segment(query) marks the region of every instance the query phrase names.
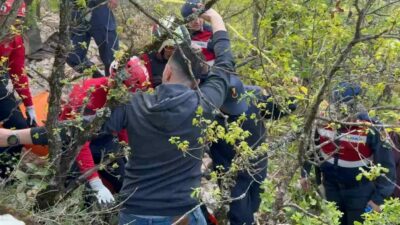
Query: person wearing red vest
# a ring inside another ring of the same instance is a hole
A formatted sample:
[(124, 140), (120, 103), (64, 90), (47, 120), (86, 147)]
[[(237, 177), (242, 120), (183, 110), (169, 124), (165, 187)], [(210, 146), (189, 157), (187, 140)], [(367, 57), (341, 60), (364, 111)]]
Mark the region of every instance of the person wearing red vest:
[[(29, 82), (28, 77), (25, 72), (25, 49), (23, 39), (20, 33), (10, 31), (6, 35), (0, 42), (0, 121), (5, 128), (14, 128), (18, 129), (27, 128), (29, 124), (32, 126), (36, 124), (36, 116), (29, 87)], [(0, 148), (0, 177), (3, 178), (7, 177), (13, 169), (15, 164), (19, 157), (22, 146), (15, 146), (17, 147), (5, 148)], [(0, 22), (2, 25), (8, 15), (9, 16), (15, 0), (6, 0), (0, 7)], [(15, 27), (19, 28), (25, 15), (25, 3), (22, 2), (16, 13), (17, 18), (14, 25)], [(28, 121), (25, 120), (18, 106), (19, 104), (18, 100), (14, 97), (14, 90), (17, 92), (26, 107), (27, 111)], [(9, 86), (9, 79), (13, 86), (13, 88)]]
[[(90, 116), (96, 113), (96, 111), (104, 107), (109, 89), (112, 82), (109, 77), (102, 77), (100, 78), (93, 78), (85, 80), (81, 83), (74, 85), (68, 99), (68, 103), (64, 105), (62, 112), (60, 116), (60, 120), (65, 120), (72, 119), (79, 115), (83, 106), (83, 116)], [(109, 153), (116, 152), (119, 148), (119, 140), (128, 143), (126, 130), (123, 130), (118, 133), (118, 140), (114, 140), (113, 135), (103, 135), (85, 143), (78, 155), (76, 161), (81, 173), (83, 173), (95, 166), (95, 164), (101, 163), (102, 159)], [(124, 172), (125, 159), (121, 158), (116, 160), (118, 168), (111, 168), (111, 167), (94, 173), (88, 177), (90, 187), (97, 192), (97, 197), (100, 203), (108, 203), (114, 201), (113, 197), (110, 191), (117, 192), (121, 189)], [(142, 64), (138, 57), (132, 57), (127, 63), (126, 70), (129, 75), (123, 82), (130, 92), (134, 92), (139, 89), (144, 90), (147, 88), (148, 79), (149, 75), (146, 69)], [(116, 76), (114, 70), (117, 64), (113, 63), (110, 70), (111, 77)], [(84, 103), (84, 99), (88, 97), (87, 103)]]
[[(215, 56), (212, 45), (210, 45), (212, 38), (213, 33), (211, 27), (207, 24), (206, 24), (202, 18), (198, 17), (187, 24), (188, 28), (191, 33), (192, 44), (197, 46), (201, 48), (203, 54), (208, 65), (211, 66), (214, 64)], [(193, 12), (192, 8), (197, 8), (199, 3), (202, 3), (198, 0), (189, 0), (181, 7), (181, 15), (185, 18), (189, 17)]]
[[(362, 222), (362, 213), (373, 211), (381, 212), (380, 205), (384, 203), (384, 199), (390, 196), (394, 190), (395, 170), (394, 162), (389, 144), (382, 140), (379, 130), (372, 125), (376, 122), (370, 118), (363, 107), (355, 97), (361, 94), (361, 90), (360, 86), (342, 81), (333, 92), (329, 109), (322, 113), (327, 113), (326, 117), (355, 124), (366, 123), (371, 125), (370, 127), (358, 125), (348, 125), (332, 126), (332, 123), (321, 124), (317, 129), (317, 139), (318, 144), (322, 144), (320, 151), (320, 164), (319, 168), (322, 173), (322, 183), (325, 190), (326, 199), (335, 203), (343, 214), (341, 221), (341, 225), (352, 225), (356, 221)], [(362, 168), (368, 171), (370, 166), (378, 164), (388, 169), (388, 172), (372, 181), (364, 177), (358, 180), (356, 178)], [(310, 169), (310, 165), (306, 165), (302, 176), (306, 177)]]

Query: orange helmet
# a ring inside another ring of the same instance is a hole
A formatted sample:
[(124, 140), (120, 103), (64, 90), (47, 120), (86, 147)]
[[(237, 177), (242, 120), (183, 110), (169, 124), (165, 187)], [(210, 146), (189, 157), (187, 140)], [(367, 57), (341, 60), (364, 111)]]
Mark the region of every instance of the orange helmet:
[[(121, 78), (123, 82), (131, 92), (135, 92), (138, 89), (142, 89), (147, 87), (149, 83), (149, 75), (147, 69), (142, 63), (140, 59), (136, 56), (132, 56), (126, 64), (125, 68), (125, 72), (126, 76), (123, 76), (121, 72)], [(118, 67), (118, 63), (115, 61), (111, 63), (110, 69), (110, 73), (111, 77), (112, 77), (116, 76), (116, 72)]]
[[(1, 16), (5, 16), (9, 14), (11, 12), (12, 6), (14, 2), (14, 0), (7, 0), (1, 5), (0, 10), (0, 14)], [(19, 17), (25, 17), (26, 13), (26, 6), (24, 2), (22, 2), (22, 3), (18, 10), (17, 15)]]

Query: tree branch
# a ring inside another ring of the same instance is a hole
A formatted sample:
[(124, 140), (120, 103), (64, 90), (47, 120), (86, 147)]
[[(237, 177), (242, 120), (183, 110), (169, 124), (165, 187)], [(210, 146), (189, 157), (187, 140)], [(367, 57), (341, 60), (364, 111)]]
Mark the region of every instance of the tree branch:
[[(23, 2), (23, 0), (15, 0), (13, 3), (10, 13), (7, 16), (6, 15), (4, 20), (0, 26), (0, 41), (4, 39), (9, 33), (10, 26), (14, 24), (17, 17), (17, 14), (18, 10)], [(2, 4), (6, 1), (0, 1), (1, 5), (4, 5)]]

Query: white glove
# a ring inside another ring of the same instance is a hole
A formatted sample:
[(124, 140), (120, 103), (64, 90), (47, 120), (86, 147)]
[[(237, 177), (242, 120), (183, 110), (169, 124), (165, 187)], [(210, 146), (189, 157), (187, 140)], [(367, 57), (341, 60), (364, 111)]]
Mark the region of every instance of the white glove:
[(26, 111), (28, 115), (27, 115), (29, 119), (28, 124), (29, 122), (30, 127), (31, 126), (35, 123), (36, 125), (36, 115), (35, 111), (34, 106), (28, 106), (27, 108), (26, 106)]
[(95, 178), (89, 181), (89, 183), (90, 187), (95, 191), (97, 192), (96, 198), (97, 197), (99, 203), (102, 204), (111, 203), (115, 201), (112, 194), (107, 187), (105, 187), (100, 179), (101, 178)]
[(24, 222), (17, 219), (13, 216), (9, 214), (4, 214), (6, 215), (0, 215), (0, 224), (5, 225), (25, 225), (25, 223)]

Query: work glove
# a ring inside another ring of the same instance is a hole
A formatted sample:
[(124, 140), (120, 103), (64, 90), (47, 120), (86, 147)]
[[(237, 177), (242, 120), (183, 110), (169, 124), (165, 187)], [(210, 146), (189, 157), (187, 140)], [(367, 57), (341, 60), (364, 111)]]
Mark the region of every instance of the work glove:
[(34, 110), (34, 106), (30, 106), (26, 107), (26, 113), (28, 126), (32, 127), (36, 127), (37, 126), (35, 108)]
[(92, 189), (93, 190), (97, 192), (96, 196), (98, 200), (99, 203), (102, 204), (112, 203), (115, 201), (113, 196), (112, 194), (107, 187), (105, 187), (101, 180), (97, 177), (89, 181), (89, 184)]
[(22, 221), (17, 219), (13, 216), (9, 214), (3, 214), (5, 215), (0, 215), (0, 223), (3, 225), (24, 225), (26, 224)]

